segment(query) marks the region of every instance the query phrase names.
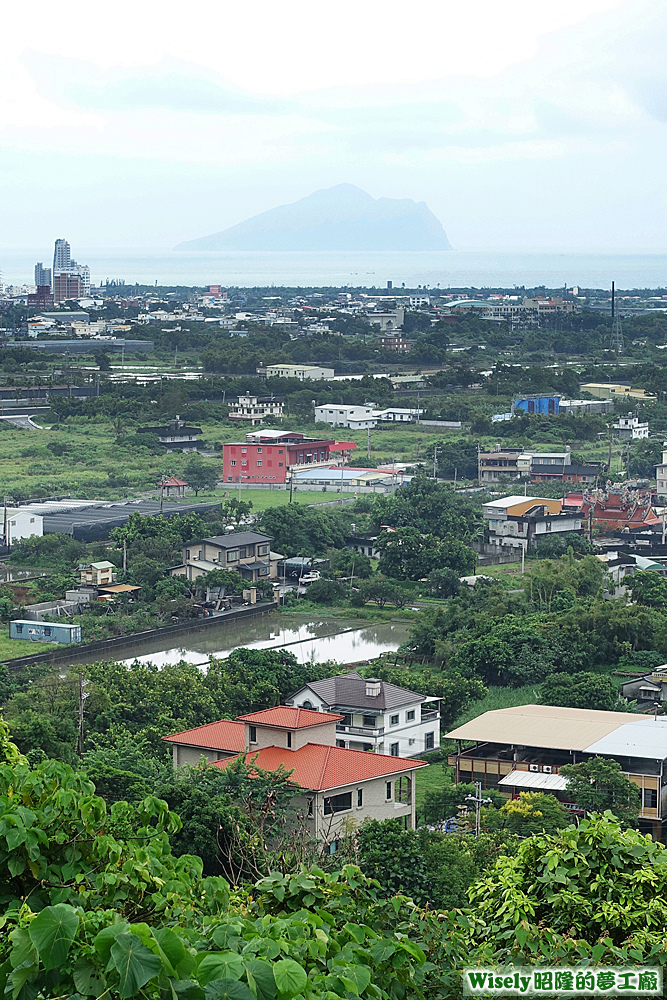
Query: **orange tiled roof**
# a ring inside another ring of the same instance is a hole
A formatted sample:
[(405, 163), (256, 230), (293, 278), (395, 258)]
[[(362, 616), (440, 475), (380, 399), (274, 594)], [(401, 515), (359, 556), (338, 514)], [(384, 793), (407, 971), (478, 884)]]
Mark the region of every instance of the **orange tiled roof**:
[[(350, 785), (360, 781), (396, 774), (427, 765), (426, 761), (408, 759), (313, 743), (309, 743), (295, 751), (275, 746), (266, 747), (248, 755), (247, 759), (266, 771), (275, 771), (282, 765), (286, 770), (291, 771), (290, 781), (303, 788), (319, 791)], [(224, 769), (233, 757), (210, 764)]]
[(282, 706), (272, 708), (252, 713), (237, 718), (240, 722), (244, 722), (285, 729), (300, 729), (340, 721), (345, 717), (339, 714), (327, 713), (307, 709)]
[(237, 753), (242, 752), (245, 748), (245, 727), (243, 723), (233, 720), (220, 720), (187, 731), (162, 737), (163, 741), (215, 750)]

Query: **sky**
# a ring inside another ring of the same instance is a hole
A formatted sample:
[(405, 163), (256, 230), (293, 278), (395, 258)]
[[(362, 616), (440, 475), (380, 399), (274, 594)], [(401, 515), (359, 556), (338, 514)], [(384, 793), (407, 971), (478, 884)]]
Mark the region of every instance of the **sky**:
[(37, 247), (65, 235), (75, 247), (164, 247), (224, 229), (257, 213), (339, 183), (354, 183), (374, 196), (424, 200), (443, 224), (454, 248), (553, 250), (667, 251), (667, 60), (667, 5), (659, 0), (481, 0), (399, 3), (394, 0), (340, 0), (335, 4), (301, 0), (230, 2), (119, 0), (111, 6), (94, 2), (76, 14), (44, 0), (4, 7), (0, 88), (0, 247)]

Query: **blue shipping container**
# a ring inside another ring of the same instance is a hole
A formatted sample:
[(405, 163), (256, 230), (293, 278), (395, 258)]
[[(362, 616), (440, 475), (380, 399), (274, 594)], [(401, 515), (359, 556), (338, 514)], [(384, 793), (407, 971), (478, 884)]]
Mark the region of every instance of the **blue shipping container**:
[(27, 620), (16, 620), (10, 622), (10, 639), (21, 639), (34, 642), (54, 642), (64, 644), (73, 644), (81, 642), (81, 626), (68, 623), (52, 623)]

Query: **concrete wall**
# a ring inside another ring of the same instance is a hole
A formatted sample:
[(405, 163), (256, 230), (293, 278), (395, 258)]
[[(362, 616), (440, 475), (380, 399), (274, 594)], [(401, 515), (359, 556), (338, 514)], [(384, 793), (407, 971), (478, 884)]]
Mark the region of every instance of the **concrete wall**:
[(197, 747), (187, 746), (179, 744), (172, 744), (173, 758), (174, 768), (186, 765), (194, 766), (198, 764), (203, 756), (209, 763), (235, 755), (224, 751), (218, 751)]
[[(335, 722), (299, 729), (291, 730), (292, 738), (291, 750), (295, 750), (309, 743), (316, 743), (335, 747), (336, 741), (336, 726)], [(288, 730), (266, 726), (255, 725), (257, 741), (250, 744), (250, 724), (246, 723), (245, 732), (246, 745), (250, 751), (258, 750), (270, 746), (288, 747), (287, 738)]]
[[(396, 775), (372, 779), (321, 792), (313, 793), (315, 814), (310, 826), (311, 832), (318, 840), (328, 843), (335, 840), (345, 832), (351, 821), (359, 827), (365, 819), (383, 820), (406, 817), (408, 828), (415, 828), (415, 770), (404, 773), (411, 781), (411, 802), (407, 804), (398, 803), (394, 801)], [(352, 792), (352, 809), (332, 815), (324, 815), (324, 799), (347, 792)], [(357, 790), (362, 789), (363, 803), (361, 807), (357, 807)], [(386, 799), (386, 783), (391, 781), (391, 799)]]

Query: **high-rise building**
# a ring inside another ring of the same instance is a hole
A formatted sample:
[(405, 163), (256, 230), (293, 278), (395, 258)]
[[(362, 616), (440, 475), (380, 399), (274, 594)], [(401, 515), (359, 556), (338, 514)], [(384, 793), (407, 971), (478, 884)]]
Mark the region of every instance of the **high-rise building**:
[(64, 239), (57, 239), (55, 243), (53, 265), (53, 271), (54, 277), (57, 272), (67, 271), (71, 265), (71, 251), (70, 244)]
[(51, 287), (51, 275), (52, 273), (50, 268), (44, 268), (42, 262), (38, 262), (35, 266), (34, 271), (34, 281), (35, 285), (38, 289), (47, 286)]
[(57, 303), (68, 300), (82, 298), (82, 284), (81, 279), (78, 274), (73, 274), (66, 271), (54, 274), (53, 282), (54, 302)]

